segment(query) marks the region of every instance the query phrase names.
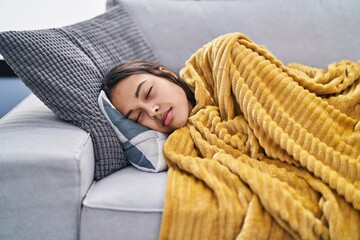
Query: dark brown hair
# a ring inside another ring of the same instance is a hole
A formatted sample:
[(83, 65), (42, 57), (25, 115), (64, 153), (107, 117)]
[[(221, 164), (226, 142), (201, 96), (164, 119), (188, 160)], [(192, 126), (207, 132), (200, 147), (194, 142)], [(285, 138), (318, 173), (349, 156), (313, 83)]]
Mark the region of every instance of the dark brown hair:
[[(137, 74), (143, 74), (145, 73), (154, 75), (158, 77), (162, 77), (179, 86), (183, 89), (189, 102), (195, 107), (195, 99), (194, 94), (191, 90), (176, 74), (172, 72), (166, 67), (162, 65), (155, 63), (142, 60), (137, 60), (133, 61), (129, 61), (123, 62), (113, 68), (109, 71), (105, 77), (105, 81), (102, 88), (110, 100), (111, 98), (111, 90), (115, 87), (117, 83), (126, 78), (132, 75)], [(164, 68), (169, 71), (160, 70)]]

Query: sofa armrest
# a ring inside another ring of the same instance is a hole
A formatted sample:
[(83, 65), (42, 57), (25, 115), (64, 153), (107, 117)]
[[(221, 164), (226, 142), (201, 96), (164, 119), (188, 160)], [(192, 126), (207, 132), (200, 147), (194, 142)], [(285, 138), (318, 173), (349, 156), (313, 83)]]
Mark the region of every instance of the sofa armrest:
[(32, 94), (0, 120), (0, 230), (0, 239), (78, 239), (79, 234), (81, 203), (93, 180), (94, 175), (94, 157), (92, 141), (88, 133), (73, 125), (59, 119), (37, 98)]

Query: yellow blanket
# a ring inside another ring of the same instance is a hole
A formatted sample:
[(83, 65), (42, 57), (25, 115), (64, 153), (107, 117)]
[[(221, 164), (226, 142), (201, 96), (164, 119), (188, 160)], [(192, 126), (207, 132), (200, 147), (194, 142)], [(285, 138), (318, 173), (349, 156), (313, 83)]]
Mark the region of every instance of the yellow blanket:
[(187, 62), (180, 75), (194, 91), (197, 103), (186, 126), (171, 134), (164, 146), (164, 154), (169, 165), (167, 192), (160, 235), (160, 239), (337, 239), (360, 239), (360, 62), (343, 61), (329, 65), (326, 70), (312, 68), (298, 64), (285, 66), (263, 47), (257, 45), (239, 32), (219, 37), (198, 50)]

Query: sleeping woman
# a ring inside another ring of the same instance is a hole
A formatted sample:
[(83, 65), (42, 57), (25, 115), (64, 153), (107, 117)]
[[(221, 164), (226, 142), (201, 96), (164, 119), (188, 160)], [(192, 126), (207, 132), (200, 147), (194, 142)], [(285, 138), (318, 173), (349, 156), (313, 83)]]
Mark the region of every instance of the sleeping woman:
[(115, 67), (107, 74), (105, 84), (103, 89), (117, 110), (129, 119), (149, 128), (164, 133), (170, 133), (186, 124), (188, 118), (191, 110), (195, 104), (194, 94), (188, 86), (174, 73), (164, 66), (150, 62), (138, 60), (139, 61), (124, 62)]
[(220, 37), (205, 45), (192, 55), (178, 76), (162, 65), (140, 61), (122, 63), (111, 70), (106, 79), (105, 91), (115, 107), (128, 118), (152, 129), (165, 133), (171, 133), (164, 145), (163, 152), (169, 166), (166, 196), (160, 235), (160, 239), (233, 239), (237, 238), (290, 239), (360, 239), (360, 62), (341, 61), (330, 64), (326, 70), (313, 68), (299, 64), (284, 65), (265, 48), (256, 44), (241, 33), (231, 33)]

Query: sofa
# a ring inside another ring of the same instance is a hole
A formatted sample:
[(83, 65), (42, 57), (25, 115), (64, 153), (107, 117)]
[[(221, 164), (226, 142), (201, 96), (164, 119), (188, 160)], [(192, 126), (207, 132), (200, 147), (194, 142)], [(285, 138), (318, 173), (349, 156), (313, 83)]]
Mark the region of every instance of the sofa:
[[(0, 239), (124, 239), (158, 239), (161, 226), (162, 212), (166, 191), (167, 175), (166, 171), (152, 173), (138, 170), (129, 164), (101, 179), (95, 180), (95, 171), (94, 140), (92, 135), (78, 126), (59, 118), (56, 112), (52, 111), (34, 94), (30, 95), (0, 120)], [(360, 60), (360, 16), (358, 12), (360, 2), (353, 0), (325, 0), (272, 0), (206, 1), (136, 0), (107, 0), (107, 7), (109, 11), (121, 3), (128, 11), (159, 61), (177, 73), (183, 67), (185, 62), (198, 48), (220, 35), (231, 32), (242, 32), (257, 43), (263, 45), (285, 64), (296, 62), (324, 69), (331, 62), (345, 59), (356, 61)]]

